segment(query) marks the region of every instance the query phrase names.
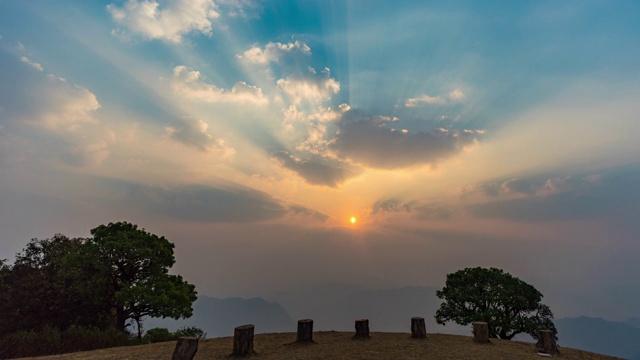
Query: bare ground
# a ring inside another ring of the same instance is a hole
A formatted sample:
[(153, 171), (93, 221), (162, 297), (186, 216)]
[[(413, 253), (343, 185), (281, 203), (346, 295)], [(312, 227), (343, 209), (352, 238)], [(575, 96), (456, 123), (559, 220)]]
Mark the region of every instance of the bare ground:
[[(256, 353), (251, 359), (264, 360), (292, 360), (301, 359), (318, 360), (322, 359), (377, 360), (396, 359), (400, 360), (417, 359), (434, 359), (511, 360), (544, 359), (536, 354), (534, 345), (530, 343), (492, 339), (492, 344), (481, 345), (474, 343), (472, 338), (467, 336), (440, 334), (428, 334), (428, 338), (420, 340), (412, 339), (408, 333), (390, 333), (372, 332), (370, 340), (352, 340), (353, 333), (329, 331), (331, 332), (315, 332), (313, 336), (316, 343), (304, 345), (294, 343), (296, 337), (296, 333), (257, 334), (254, 339), (254, 349)], [(87, 359), (108, 360), (138, 360), (171, 359), (176, 341), (145, 345), (114, 348), (60, 355), (32, 358), (40, 360), (83, 360)], [(229, 359), (233, 348), (233, 337), (201, 340), (195, 359)], [(553, 357), (564, 359), (607, 360), (618, 358), (567, 348), (560, 348), (561, 354)]]

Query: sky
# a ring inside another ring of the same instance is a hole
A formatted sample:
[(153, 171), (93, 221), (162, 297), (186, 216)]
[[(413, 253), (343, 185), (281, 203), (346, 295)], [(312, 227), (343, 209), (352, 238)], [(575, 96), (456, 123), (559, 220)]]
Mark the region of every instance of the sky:
[(324, 1), (190, 0), (30, 1), (0, 0), (0, 258), (12, 260), (31, 238), (48, 238), (57, 233), (88, 238), (90, 229), (109, 222), (129, 221), (176, 244), (174, 270), (196, 286), (200, 294), (212, 296), (261, 296), (317, 286), (398, 287), (408, 285), (443, 286), (447, 274), (470, 266), (497, 267), (535, 286), (558, 317), (585, 315), (617, 320), (640, 315), (640, 140), (640, 3), (633, 1)]

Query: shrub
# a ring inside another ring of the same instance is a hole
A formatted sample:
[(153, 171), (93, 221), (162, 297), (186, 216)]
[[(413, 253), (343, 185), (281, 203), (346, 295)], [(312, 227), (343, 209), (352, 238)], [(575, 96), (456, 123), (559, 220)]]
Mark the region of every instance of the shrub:
[(111, 347), (131, 345), (135, 343), (127, 333), (124, 333), (113, 328), (103, 330), (95, 328), (88, 328), (77, 326), (72, 326), (62, 333), (59, 329), (48, 326), (46, 326), (38, 330), (19, 331), (6, 335), (0, 339), (0, 359), (6, 359), (20, 357), (32, 357), (98, 349)]
[(153, 328), (148, 330), (145, 334), (142, 339), (143, 343), (153, 343), (169, 341), (176, 340), (176, 336), (167, 329), (165, 328)]
[(194, 326), (189, 326), (191, 327), (184, 326), (176, 331), (175, 333), (175, 337), (177, 338), (182, 337), (195, 337), (199, 340), (205, 339), (207, 335), (203, 330)]

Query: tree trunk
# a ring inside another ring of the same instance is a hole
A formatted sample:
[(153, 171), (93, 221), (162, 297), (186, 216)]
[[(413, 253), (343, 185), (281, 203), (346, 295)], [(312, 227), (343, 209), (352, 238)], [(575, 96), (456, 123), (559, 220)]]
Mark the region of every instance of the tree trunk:
[(369, 333), (369, 323), (368, 319), (361, 319), (355, 321), (355, 327), (356, 333), (353, 339), (368, 339), (370, 338)]
[(420, 317), (413, 317), (411, 320), (411, 328), (412, 338), (422, 339), (427, 337), (426, 332), (426, 327), (424, 318)]
[(127, 326), (126, 321), (128, 318), (127, 313), (126, 315), (125, 311), (119, 306), (115, 308), (116, 322), (116, 329), (121, 330), (119, 331), (126, 332)]
[(254, 330), (254, 325), (249, 324), (241, 326), (235, 328), (234, 335), (233, 356), (251, 356), (254, 352), (253, 348)]
[(539, 338), (536, 346), (540, 352), (543, 352), (549, 354), (558, 354), (559, 352), (556, 344), (555, 335), (553, 331), (549, 330), (539, 330)]
[(172, 360), (192, 360), (194, 357), (198, 349), (198, 339), (195, 337), (180, 337), (177, 342), (172, 356)]
[(488, 323), (486, 322), (473, 322), (473, 328), (474, 342), (477, 343), (483, 344), (488, 343), (490, 343), (489, 338), (489, 332)]
[(296, 342), (301, 343), (312, 343), (313, 341), (312, 335), (313, 329), (313, 320), (309, 319), (298, 320), (297, 331), (297, 338)]

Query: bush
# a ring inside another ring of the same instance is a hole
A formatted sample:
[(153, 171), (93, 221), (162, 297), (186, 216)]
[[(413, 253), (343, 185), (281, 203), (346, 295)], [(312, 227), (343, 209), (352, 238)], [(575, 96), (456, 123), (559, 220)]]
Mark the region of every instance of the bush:
[(170, 332), (167, 328), (153, 328), (148, 330), (145, 334), (142, 339), (143, 343), (153, 343), (169, 341), (176, 340), (177, 338), (175, 334)]
[(201, 329), (194, 326), (190, 326), (190, 327), (185, 326), (179, 329), (174, 333), (176, 338), (185, 337), (195, 337), (199, 340), (205, 339), (207, 334)]
[(6, 359), (20, 357), (31, 357), (90, 350), (112, 347), (131, 345), (135, 343), (128, 334), (112, 328), (104, 330), (93, 328), (86, 328), (78, 326), (72, 326), (64, 332), (50, 326), (46, 326), (38, 330), (19, 331), (7, 335), (0, 339), (0, 359)]
[(6, 359), (20, 357), (30, 357), (47, 355), (60, 353), (62, 345), (61, 334), (59, 330), (46, 325), (45, 327), (38, 331), (34, 330), (19, 331), (10, 334), (4, 337), (0, 340), (0, 358)]

